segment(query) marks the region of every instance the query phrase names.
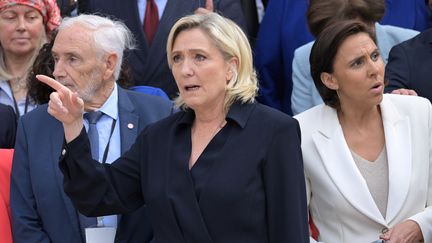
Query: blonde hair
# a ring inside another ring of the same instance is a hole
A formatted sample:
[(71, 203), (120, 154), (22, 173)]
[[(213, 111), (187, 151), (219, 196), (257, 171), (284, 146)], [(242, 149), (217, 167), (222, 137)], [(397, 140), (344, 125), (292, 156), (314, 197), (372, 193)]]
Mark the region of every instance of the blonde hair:
[[(234, 74), (227, 86), (224, 106), (226, 111), (237, 99), (243, 103), (254, 102), (258, 91), (258, 85), (256, 73), (253, 67), (252, 54), (250, 45), (247, 38), (241, 29), (234, 22), (215, 13), (200, 15), (192, 15), (186, 16), (177, 21), (169, 33), (167, 44), (167, 53), (168, 63), (171, 69), (173, 63), (171, 58), (174, 43), (178, 35), (183, 31), (194, 29), (200, 29), (210, 38), (218, 49), (223, 55), (227, 62), (233, 58), (238, 58), (238, 67), (233, 66), (232, 70)], [(188, 108), (180, 94), (175, 100), (176, 106), (180, 108)]]

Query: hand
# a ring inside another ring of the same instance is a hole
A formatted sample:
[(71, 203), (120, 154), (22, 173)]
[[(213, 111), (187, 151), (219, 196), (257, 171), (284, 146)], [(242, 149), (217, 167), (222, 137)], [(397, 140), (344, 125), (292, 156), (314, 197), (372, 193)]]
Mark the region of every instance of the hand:
[(415, 221), (411, 220), (408, 220), (403, 222), (396, 225), (388, 231), (379, 237), (382, 239), (386, 241), (386, 243), (415, 243), (420, 241), (423, 240), (423, 236), (421, 230), (419, 226)]
[(48, 104), (48, 113), (54, 117), (58, 120), (63, 123), (65, 134), (65, 138), (67, 142), (71, 141), (79, 135), (82, 129), (83, 125), (83, 119), (84, 103), (82, 99), (78, 97), (77, 93), (72, 91), (63, 85), (59, 82), (47, 76), (43, 75), (36, 75), (37, 79), (42, 82), (53, 88), (55, 91), (50, 94), (50, 100)]
[(214, 11), (214, 9), (213, 0), (206, 0), (206, 6), (205, 8), (199, 7), (199, 8), (195, 10), (195, 14), (206, 14)]
[(394, 90), (391, 92), (392, 94), (407, 95), (418, 96), (416, 92), (414, 90), (410, 89), (409, 89), (399, 88), (401, 89)]

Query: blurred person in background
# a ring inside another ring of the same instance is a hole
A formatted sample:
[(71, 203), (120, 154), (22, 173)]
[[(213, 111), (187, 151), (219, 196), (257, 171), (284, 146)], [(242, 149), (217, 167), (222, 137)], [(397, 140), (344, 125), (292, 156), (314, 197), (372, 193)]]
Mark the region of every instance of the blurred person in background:
[(60, 13), (55, 0), (1, 0), (0, 5), (0, 102), (13, 107), (17, 117), (22, 115), (35, 108), (36, 104), (29, 97), (27, 91), (27, 80), (29, 71), (33, 64), (34, 59), (42, 45), (48, 41), (53, 30), (59, 25), (60, 17)]

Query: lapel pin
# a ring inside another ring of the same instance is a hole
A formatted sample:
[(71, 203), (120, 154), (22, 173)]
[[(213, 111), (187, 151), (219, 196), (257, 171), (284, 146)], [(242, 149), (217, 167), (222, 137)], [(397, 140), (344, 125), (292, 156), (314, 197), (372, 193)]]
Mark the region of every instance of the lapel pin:
[(131, 123), (128, 123), (127, 126), (129, 129), (133, 129), (134, 127), (135, 126)]

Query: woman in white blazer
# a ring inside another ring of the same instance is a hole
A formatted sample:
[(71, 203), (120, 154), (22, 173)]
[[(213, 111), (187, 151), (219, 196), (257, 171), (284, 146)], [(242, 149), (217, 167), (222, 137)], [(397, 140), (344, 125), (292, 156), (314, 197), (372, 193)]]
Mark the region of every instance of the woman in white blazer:
[(302, 147), (307, 188), (308, 204), (311, 215), (320, 233), (318, 241), (329, 243), (368, 243), (381, 239), (388, 243), (407, 242), (432, 242), (432, 185), (431, 148), (432, 114), (430, 102), (423, 98), (413, 96), (383, 95), (384, 83), (384, 64), (377, 47), (374, 34), (365, 25), (355, 21), (347, 21), (330, 26), (323, 31), (314, 44), (310, 58), (312, 78), (325, 103), (308, 110), (296, 116), (300, 124), (302, 136)]

